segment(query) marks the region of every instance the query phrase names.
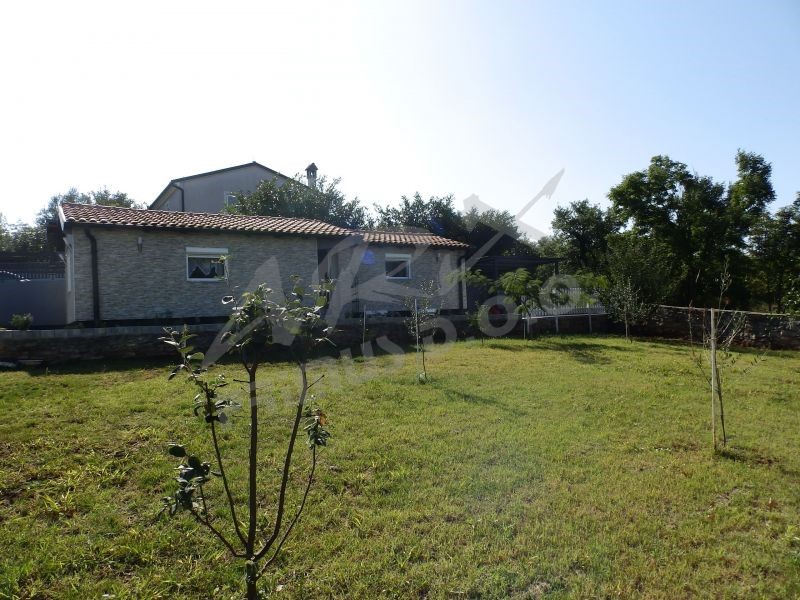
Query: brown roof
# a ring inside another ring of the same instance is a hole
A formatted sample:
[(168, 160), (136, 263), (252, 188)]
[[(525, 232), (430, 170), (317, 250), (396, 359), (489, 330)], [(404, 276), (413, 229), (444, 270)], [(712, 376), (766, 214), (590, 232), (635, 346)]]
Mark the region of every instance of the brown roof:
[(135, 209), (93, 205), (64, 203), (62, 207), (65, 224), (82, 224), (170, 229), (228, 231), (328, 236), (340, 236), (352, 234), (350, 230), (312, 219), (183, 212)]
[(361, 231), (360, 233), (368, 243), (394, 245), (425, 245), (435, 247), (441, 247), (457, 249), (464, 249), (469, 248), (467, 244), (443, 237), (428, 233), (417, 233), (382, 231)]
[(394, 245), (426, 246), (459, 249), (467, 249), (468, 245), (433, 234), (379, 231), (354, 231), (313, 219), (184, 212), (137, 209), (81, 204), (63, 203), (61, 207), (64, 225), (75, 224), (180, 230), (248, 232), (321, 236), (338, 236), (361, 235), (367, 243)]

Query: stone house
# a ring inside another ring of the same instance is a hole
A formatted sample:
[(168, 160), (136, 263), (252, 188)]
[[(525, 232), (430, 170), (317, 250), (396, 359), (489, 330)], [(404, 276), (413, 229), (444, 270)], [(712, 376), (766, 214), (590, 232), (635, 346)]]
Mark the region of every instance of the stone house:
[[(330, 307), (343, 316), (354, 312), (403, 312), (405, 299), (432, 285), (444, 311), (460, 311), (466, 307), (463, 285), (454, 283), (450, 274), (463, 268), (463, 258), (468, 248), (465, 244), (427, 233), (360, 232), (309, 219), (221, 214), (175, 210), (144, 210), (91, 205), (63, 204), (59, 216), (65, 244), (66, 323), (124, 322), (129, 323), (175, 320), (216, 320), (229, 315), (229, 308), (221, 303), (223, 297), (265, 283), (277, 291), (290, 289), (290, 276), (297, 275), (312, 285), (327, 277), (338, 281)], [(175, 202), (171, 194), (164, 203)]]

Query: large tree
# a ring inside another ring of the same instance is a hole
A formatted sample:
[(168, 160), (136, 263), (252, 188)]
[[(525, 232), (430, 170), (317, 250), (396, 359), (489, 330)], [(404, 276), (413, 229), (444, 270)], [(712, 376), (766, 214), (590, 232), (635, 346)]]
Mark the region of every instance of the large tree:
[(608, 248), (607, 237), (618, 230), (619, 225), (611, 210), (604, 210), (597, 205), (590, 204), (588, 200), (573, 202), (567, 207), (559, 207), (555, 209), (552, 227), (555, 235), (563, 240), (563, 250), (562, 255), (564, 268), (575, 271), (601, 272), (605, 267), (605, 259)]
[(254, 192), (247, 194), (237, 194), (237, 202), (228, 206), (227, 210), (233, 214), (277, 216), (316, 219), (346, 228), (359, 229), (368, 228), (372, 223), (367, 210), (358, 199), (348, 200), (338, 188), (339, 179), (329, 181), (322, 176), (316, 182), (316, 186), (310, 187), (293, 179), (281, 183), (274, 179), (262, 181)]
[(12, 226), (8, 225), (5, 221), (0, 222), (0, 250), (21, 253), (33, 253), (45, 251), (47, 247), (47, 225), (58, 222), (58, 208), (64, 203), (93, 204), (134, 208), (142, 207), (125, 193), (104, 188), (86, 193), (81, 193), (76, 188), (72, 188), (65, 193), (52, 196), (46, 205), (37, 213), (33, 225), (19, 222)]
[(700, 305), (710, 303), (718, 292), (718, 276), (727, 267), (734, 280), (729, 292), (729, 302), (739, 305), (746, 304), (750, 298), (745, 279), (747, 261), (744, 252), (750, 230), (766, 210), (767, 205), (775, 198), (770, 179), (771, 167), (761, 156), (739, 150), (736, 157), (738, 180), (727, 186), (689, 171), (686, 165), (672, 160), (666, 156), (655, 156), (647, 169), (626, 175), (620, 184), (612, 188), (609, 193), (615, 211), (634, 234), (648, 236), (669, 248), (684, 275), (677, 285), (672, 301)]
[(37, 213), (35, 224), (39, 227), (45, 228), (48, 222), (54, 222), (58, 220), (58, 210), (62, 203), (92, 204), (130, 208), (144, 208), (144, 206), (138, 203), (123, 192), (111, 190), (104, 188), (86, 193), (79, 192), (76, 188), (72, 188), (65, 193), (52, 196), (48, 204)]
[(384, 207), (375, 204), (374, 208), (377, 214), (377, 227), (390, 229), (417, 228), (424, 229), (434, 234), (465, 241), (467, 237), (466, 229), (462, 214), (455, 208), (452, 196), (434, 197), (424, 200), (418, 192), (411, 197), (403, 196), (399, 205)]
[(794, 203), (780, 209), (773, 215), (767, 213), (762, 215), (752, 228), (750, 239), (751, 244), (752, 272), (748, 282), (770, 311), (774, 309), (781, 313), (785, 310), (788, 296), (795, 285), (800, 282), (800, 192)]

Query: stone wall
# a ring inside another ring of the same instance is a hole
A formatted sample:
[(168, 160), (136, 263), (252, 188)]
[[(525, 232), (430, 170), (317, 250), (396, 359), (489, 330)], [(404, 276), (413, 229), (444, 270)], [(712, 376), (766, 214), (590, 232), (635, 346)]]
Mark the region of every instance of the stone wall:
[[(290, 275), (299, 274), (307, 284), (312, 283), (317, 267), (317, 241), (310, 237), (258, 235), (211, 232), (181, 232), (94, 227), (90, 229), (97, 240), (101, 321), (210, 317), (227, 316), (231, 310), (220, 301), (235, 289), (250, 289), (262, 282), (277, 290), (291, 290)], [(91, 257), (89, 241), (81, 229), (76, 228), (73, 238), (75, 320), (86, 322), (93, 320)], [(227, 280), (187, 280), (187, 247), (226, 248), (229, 259)], [(138, 238), (143, 241), (139, 250)]]
[[(161, 326), (133, 326), (128, 327), (86, 328), (20, 331), (0, 331), (0, 362), (39, 361), (45, 364), (58, 364), (91, 360), (126, 358), (175, 358), (175, 349), (158, 340), (165, 334)], [(397, 344), (408, 344), (413, 342), (402, 317), (368, 317), (365, 339), (370, 342), (384, 335)], [(354, 355), (360, 353), (362, 338), (362, 319), (344, 318), (337, 325), (337, 330), (332, 339), (339, 350), (351, 349)], [(469, 325), (464, 315), (441, 317), (447, 321), (434, 335), (434, 342), (444, 341), (454, 332), (460, 340), (479, 335)], [(206, 350), (224, 325), (218, 324), (189, 325), (189, 330), (197, 336), (191, 344), (199, 349)], [(589, 333), (589, 320), (587, 314), (559, 317), (559, 334)], [(531, 321), (531, 336), (555, 333), (555, 320), (551, 318), (541, 318)], [(592, 315), (592, 331), (598, 333), (606, 330), (606, 315)], [(522, 333), (522, 320), (506, 335), (519, 337)], [(493, 326), (502, 329), (503, 321), (498, 320)]]
[[(777, 349), (800, 349), (800, 321), (787, 315), (782, 315), (747, 312), (743, 332), (734, 340), (737, 345), (745, 347), (761, 347)], [(704, 322), (708, 328), (709, 309), (665, 306), (660, 306), (647, 322), (635, 325), (631, 329), (633, 335), (689, 340), (690, 334), (698, 341), (702, 339)], [(732, 311), (720, 311), (720, 323), (731, 318)], [(612, 330), (618, 333), (623, 331), (622, 327), (616, 323), (612, 325)]]

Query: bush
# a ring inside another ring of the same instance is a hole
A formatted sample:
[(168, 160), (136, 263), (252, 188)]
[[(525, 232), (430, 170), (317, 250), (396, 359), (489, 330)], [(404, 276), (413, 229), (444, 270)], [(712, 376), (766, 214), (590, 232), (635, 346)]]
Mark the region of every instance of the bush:
[(13, 314), (10, 320), (10, 325), (12, 329), (23, 330), (28, 330), (32, 324), (34, 320), (32, 314), (28, 313), (24, 314)]

